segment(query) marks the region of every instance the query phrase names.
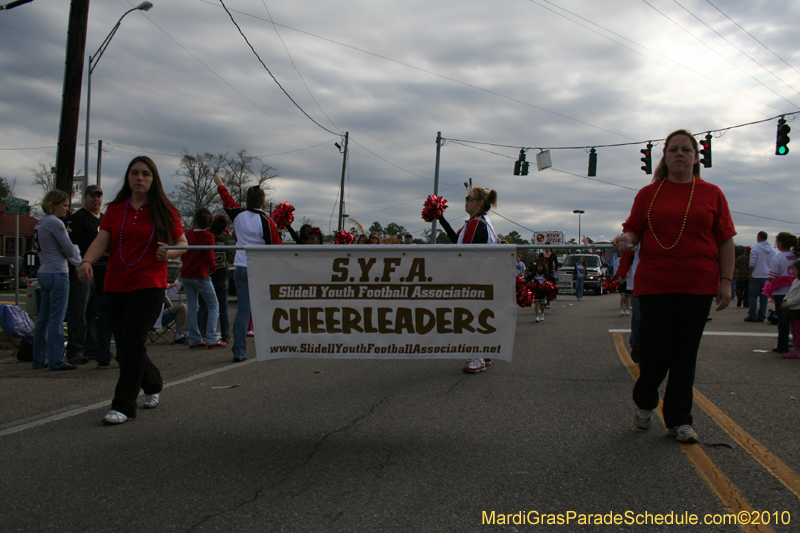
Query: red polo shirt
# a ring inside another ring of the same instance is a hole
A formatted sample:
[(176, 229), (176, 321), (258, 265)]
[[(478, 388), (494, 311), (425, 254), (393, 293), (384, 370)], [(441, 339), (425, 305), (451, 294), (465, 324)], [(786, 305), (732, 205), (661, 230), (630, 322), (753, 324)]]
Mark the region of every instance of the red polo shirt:
[[(697, 178), (690, 208), (687, 217), (687, 206), (693, 184), (665, 181), (653, 204), (650, 217), (658, 239), (663, 246), (671, 247), (680, 235), (680, 239), (674, 248), (666, 250), (656, 241), (647, 221), (647, 211), (659, 186), (659, 181), (643, 187), (637, 195), (629, 218), (623, 225), (623, 231), (635, 233), (640, 239), (639, 263), (635, 272), (634, 296), (673, 293), (704, 295), (714, 295), (719, 285), (718, 244), (736, 235), (726, 198), (720, 189), (715, 185)], [(685, 217), (686, 221), (683, 233), (679, 233)]]
[[(99, 229), (109, 232), (111, 237), (108, 266), (103, 289), (107, 292), (119, 293), (148, 288), (167, 288), (167, 261), (157, 261), (158, 238), (153, 232), (153, 225), (148, 202), (137, 210), (128, 205), (126, 210), (126, 201), (109, 205)], [(174, 241), (183, 234), (183, 228), (178, 214), (173, 208), (174, 224), (171, 229), (171, 235)], [(123, 215), (125, 215), (125, 224), (122, 228)]]

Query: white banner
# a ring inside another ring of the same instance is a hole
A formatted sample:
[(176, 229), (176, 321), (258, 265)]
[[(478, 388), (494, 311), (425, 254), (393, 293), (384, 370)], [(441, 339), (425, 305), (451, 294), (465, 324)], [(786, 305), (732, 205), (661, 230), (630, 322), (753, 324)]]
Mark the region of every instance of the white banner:
[(494, 358), (511, 361), (516, 323), (515, 248), (495, 245), (457, 245), (447, 246), (411, 245), (324, 245), (314, 246), (286, 245), (248, 251), (248, 278), (258, 360), (281, 358), (350, 358), (407, 359)]

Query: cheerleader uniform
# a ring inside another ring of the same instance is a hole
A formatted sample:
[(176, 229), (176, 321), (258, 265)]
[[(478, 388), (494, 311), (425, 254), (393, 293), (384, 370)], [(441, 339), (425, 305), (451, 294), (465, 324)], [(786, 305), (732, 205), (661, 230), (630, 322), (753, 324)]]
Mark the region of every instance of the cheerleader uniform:
[[(464, 225), (456, 233), (443, 216), (438, 218), (442, 226), (452, 243), (459, 244), (497, 244), (498, 241), (497, 236), (489, 219), (485, 213), (479, 213), (466, 221)], [(487, 366), (491, 365), (491, 359), (476, 358), (468, 361), (463, 370), (468, 373), (476, 373), (485, 371)]]

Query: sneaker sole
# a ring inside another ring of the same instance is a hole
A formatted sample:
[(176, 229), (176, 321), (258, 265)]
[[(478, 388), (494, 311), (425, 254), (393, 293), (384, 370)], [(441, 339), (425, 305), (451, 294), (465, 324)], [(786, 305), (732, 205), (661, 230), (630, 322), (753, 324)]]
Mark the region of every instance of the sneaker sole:
[(472, 373), (470, 374), (478, 373), (486, 371), (486, 369), (487, 368), (483, 367), (479, 369), (469, 369), (465, 368), (463, 369), (465, 373)]

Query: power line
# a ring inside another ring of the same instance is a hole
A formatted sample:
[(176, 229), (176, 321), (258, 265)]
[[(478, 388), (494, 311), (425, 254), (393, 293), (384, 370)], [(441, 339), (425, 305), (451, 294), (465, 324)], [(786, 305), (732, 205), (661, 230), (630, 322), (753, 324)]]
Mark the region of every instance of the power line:
[(333, 126), (335, 128), (340, 129), (336, 125), (324, 111), (321, 107), (319, 103), (311, 92), (305, 80), (294, 61), (289, 50), (278, 31), (277, 27), (272, 19), (271, 14), (266, 4), (265, 0), (261, 0), (269, 18), (269, 20), (273, 27), (277, 36), (284, 48), (291, 63), (305, 87), (309, 95), (315, 103), (320, 111)]
[[(578, 123), (624, 138), (630, 138), (625, 135), (615, 132), (545, 108), (475, 85), (453, 78), (403, 62), (372, 52), (365, 50), (302, 30), (273, 21), (272, 23), (278, 26), (306, 35), (366, 54), (384, 60), (434, 76), (467, 87), (477, 90), (529, 107)], [(259, 20), (266, 21), (265, 19), (251, 14), (236, 10), (231, 10), (241, 14)], [(207, 0), (200, 0), (200, 1), (214, 5)]]
[[(144, 17), (184, 51), (226, 85), (250, 104), (298, 139), (308, 144), (310, 144), (298, 134), (282, 123), (242, 93), (190, 51), (155, 22), (146, 15), (143, 11), (141, 14)], [(211, 5), (218, 7), (215, 3)]]
[(791, 105), (797, 108), (798, 106), (781, 95), (753, 76), (724, 56), (716, 50), (684, 28), (664, 13), (648, 2), (648, 0), (641, 0), (655, 11), (671, 22), (690, 36), (708, 48), (720, 57), (724, 59), (732, 65), (771, 92)]
[[(688, 66), (678, 62), (662, 54), (624, 36), (600, 25), (575, 13), (553, 3), (548, 0), (543, 0), (547, 3), (573, 16), (637, 46), (672, 63), (679, 65), (697, 75), (709, 80), (745, 97), (755, 101), (765, 106), (780, 111), (776, 108), (723, 83), (717, 79), (712, 78)], [(725, 94), (714, 88), (704, 84), (697, 80), (648, 56), (615, 40), (569, 18), (539, 3), (535, 0), (528, 1), (559, 16), (583, 28), (628, 50), (649, 60), (653, 61), (664, 68), (682, 76), (689, 80), (726, 98), (728, 98), (754, 111), (764, 114), (750, 106)]]
[(278, 86), (289, 99), (306, 117), (323, 130), (334, 135), (340, 134), (331, 130), (323, 126), (308, 114), (289, 94), (271, 72), (262, 60), (242, 30), (236, 22), (232, 15), (222, 0), (218, 0), (245, 41), (262, 66), (272, 78)]
[(762, 68), (766, 72), (774, 77), (796, 93), (800, 94), (797, 90), (764, 66), (755, 59), (740, 48), (702, 20), (684, 6), (680, 4), (677, 0), (673, 0), (673, 2), (686, 11), (693, 17), (725, 41)]
[(800, 74), (796, 69), (773, 51), (766, 45), (759, 40), (724, 12), (720, 8), (713, 4), (710, 0), (706, 0), (708, 3), (734, 24), (738, 27), (745, 33), (775, 56), (777, 58), (798, 74)]
[[(457, 144), (464, 144), (464, 143), (507, 148), (529, 150), (587, 150), (593, 148), (603, 148), (618, 147), (651, 143), (660, 143), (666, 139), (652, 139), (636, 141), (626, 143), (604, 144), (594, 144), (579, 146), (530, 147), (518, 144), (514, 145), (465, 140), (463, 139), (448, 139), (444, 140)], [(784, 117), (794, 117), (800, 114), (800, 110), (789, 113), (785, 113), (772, 117), (760, 120), (736, 125), (718, 129), (698, 132), (692, 135), (697, 136), (718, 132), (726, 132), (730, 130), (772, 121)], [(484, 151), (505, 157), (510, 157), (485, 150)]]

